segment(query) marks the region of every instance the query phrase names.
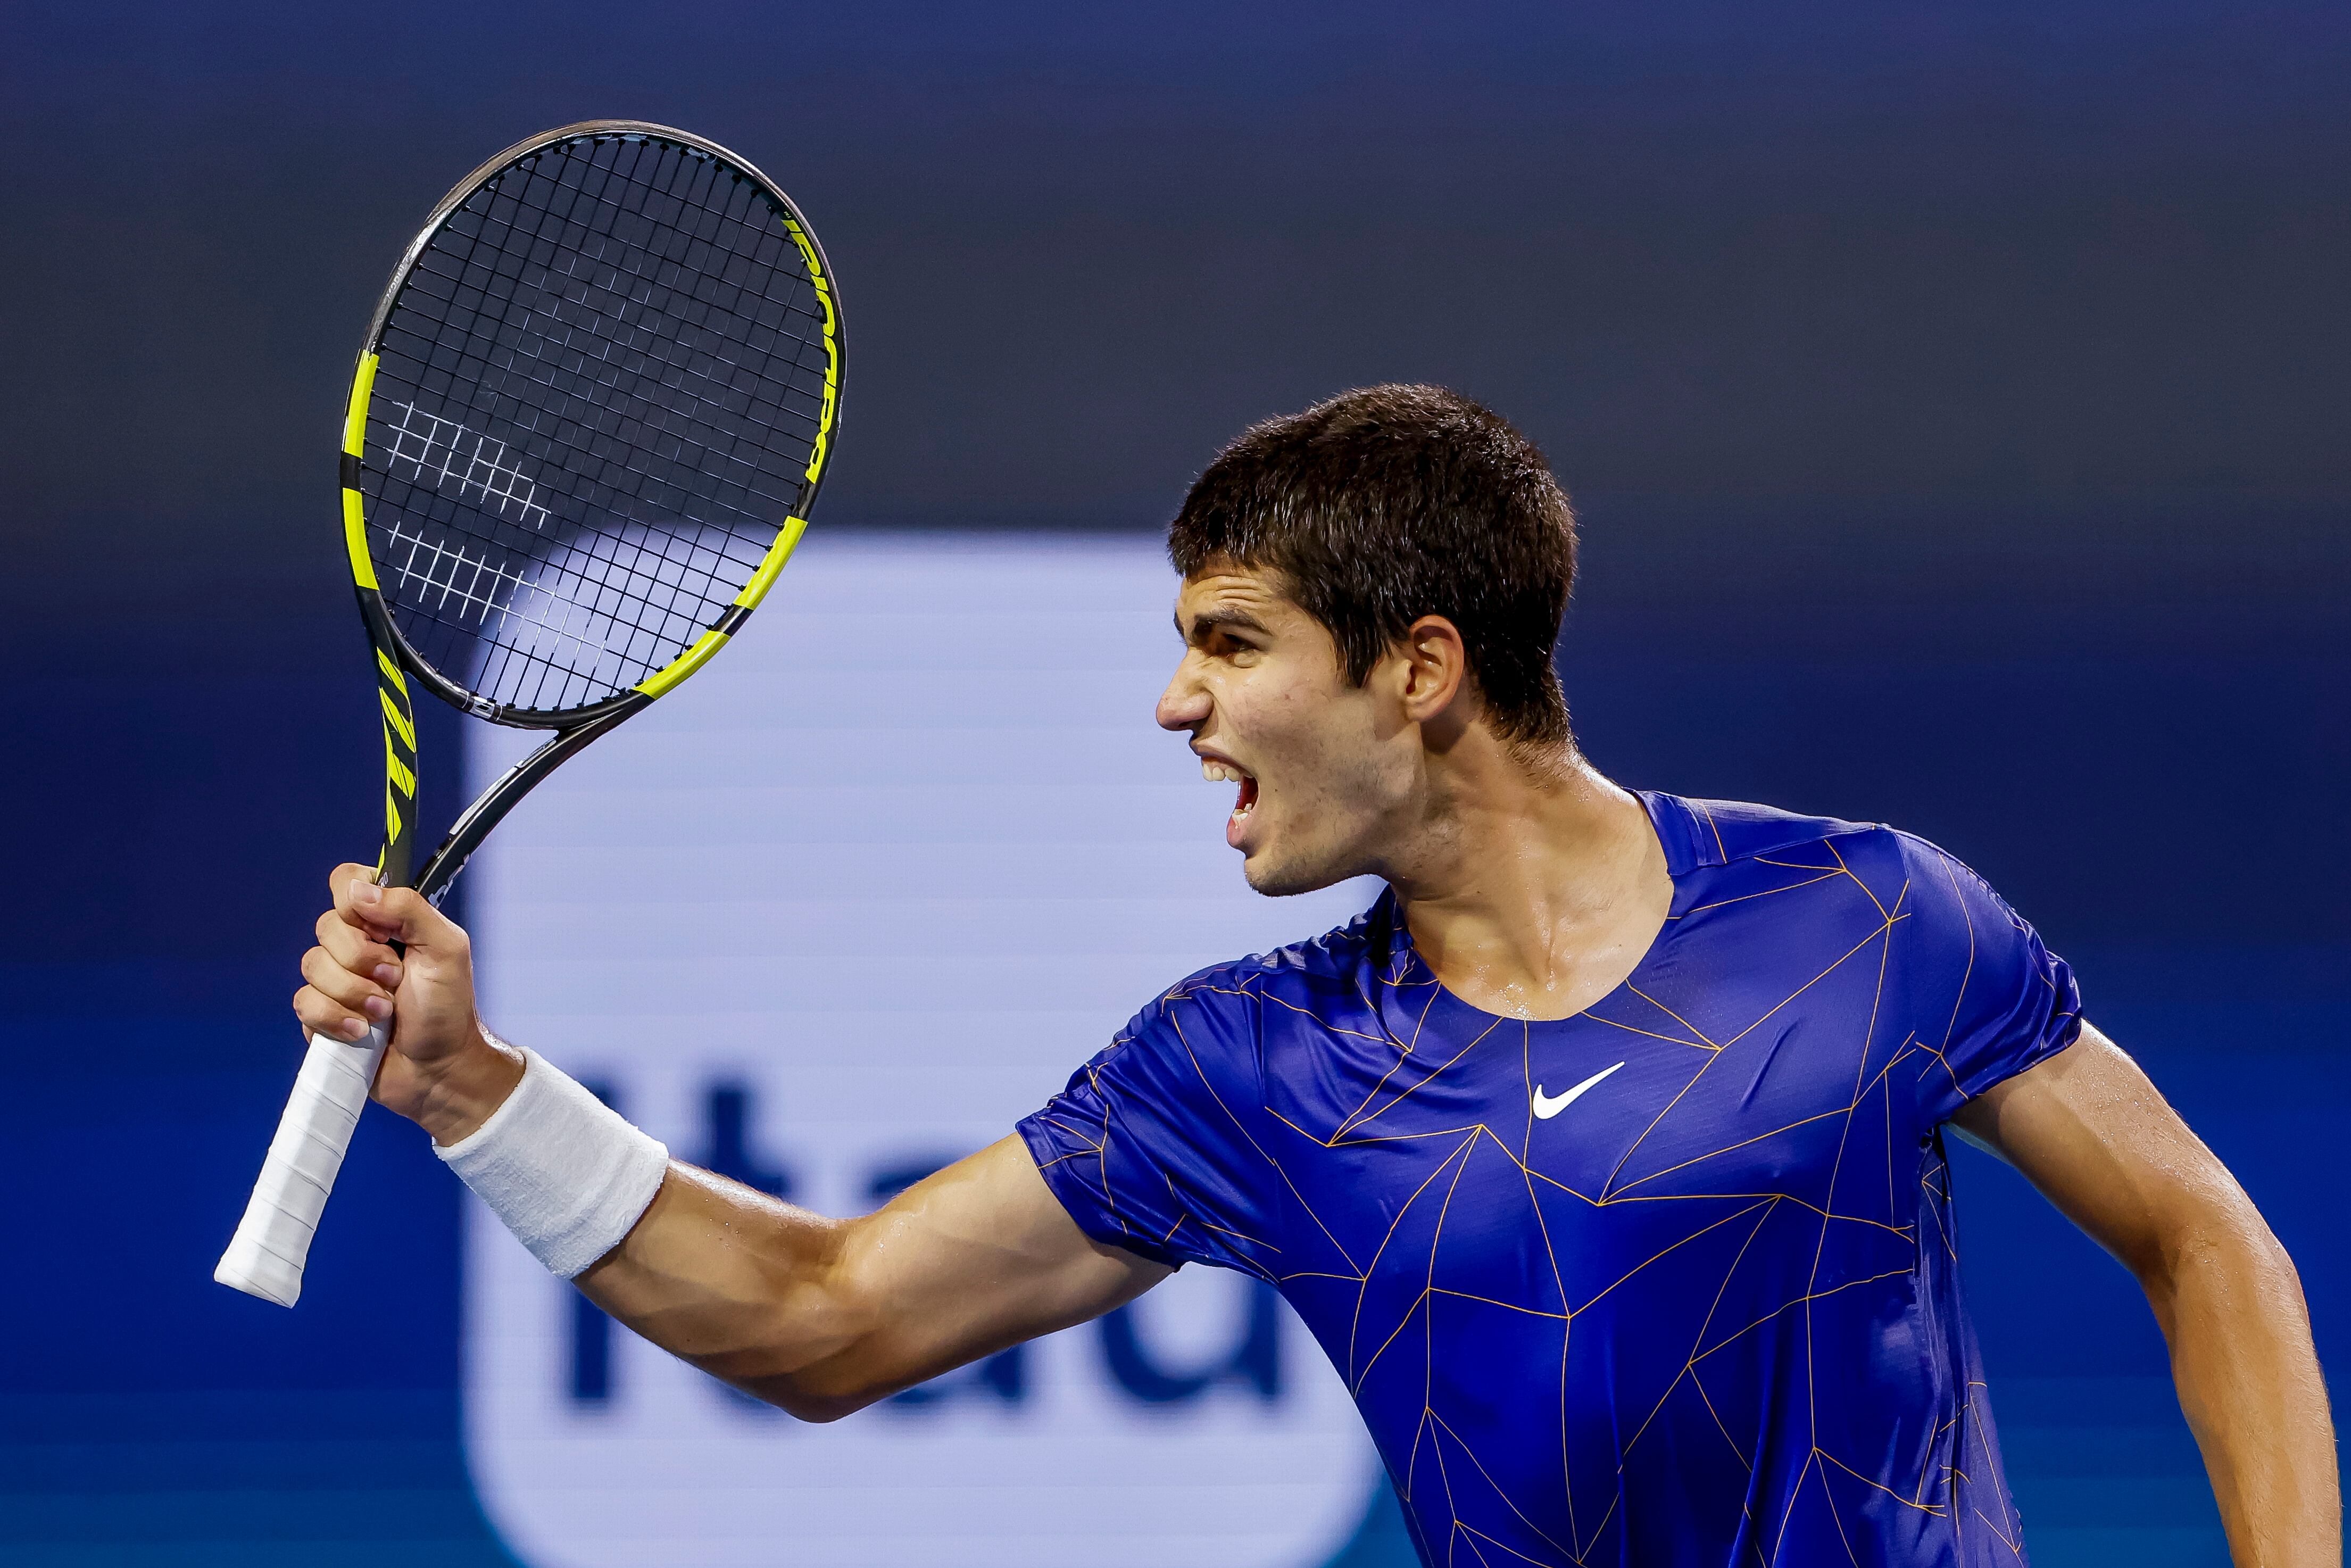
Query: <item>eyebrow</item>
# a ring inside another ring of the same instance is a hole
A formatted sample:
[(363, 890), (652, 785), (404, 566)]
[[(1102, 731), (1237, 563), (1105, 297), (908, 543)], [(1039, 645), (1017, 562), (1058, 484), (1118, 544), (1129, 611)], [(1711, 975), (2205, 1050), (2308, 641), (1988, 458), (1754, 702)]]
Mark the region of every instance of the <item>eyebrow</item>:
[(1194, 619), (1189, 638), (1186, 638), (1185, 629), (1179, 614), (1174, 617), (1175, 627), (1180, 638), (1191, 643), (1197, 643), (1206, 632), (1221, 627), (1236, 628), (1265, 634), (1270, 631), (1262, 622), (1244, 611), (1229, 608), (1219, 608), (1204, 612)]

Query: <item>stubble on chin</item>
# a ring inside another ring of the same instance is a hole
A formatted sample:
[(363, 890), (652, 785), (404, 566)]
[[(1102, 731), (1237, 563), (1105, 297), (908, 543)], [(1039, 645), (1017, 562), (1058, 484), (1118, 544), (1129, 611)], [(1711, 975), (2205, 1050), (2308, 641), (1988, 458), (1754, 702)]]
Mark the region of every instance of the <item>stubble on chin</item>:
[(1243, 863), (1244, 877), (1251, 891), (1262, 896), (1278, 897), (1293, 896), (1314, 891), (1330, 883), (1334, 878), (1317, 879), (1299, 874), (1295, 867), (1273, 863), (1259, 864), (1258, 856)]
[[(1380, 780), (1369, 764), (1358, 764), (1340, 777), (1340, 785), (1355, 785), (1326, 792), (1291, 814), (1290, 832), (1269, 832), (1272, 842), (1241, 862), (1241, 877), (1249, 880), (1249, 890), (1266, 898), (1296, 898), (1364, 874), (1378, 874), (1377, 834), (1362, 802), (1380, 798)], [(1346, 822), (1355, 832), (1333, 832), (1334, 822)]]
[(1319, 891), (1356, 874), (1343, 853), (1332, 846), (1316, 854), (1311, 849), (1278, 855), (1262, 851), (1245, 859), (1243, 869), (1245, 879), (1253, 892), (1267, 897), (1289, 897)]

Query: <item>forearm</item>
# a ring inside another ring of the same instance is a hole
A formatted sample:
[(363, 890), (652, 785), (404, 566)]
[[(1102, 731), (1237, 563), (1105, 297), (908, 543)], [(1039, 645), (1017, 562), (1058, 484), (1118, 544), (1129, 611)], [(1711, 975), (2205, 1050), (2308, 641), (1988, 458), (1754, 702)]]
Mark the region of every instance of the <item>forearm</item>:
[(2340, 1505), (2332, 1427), (2299, 1281), (2291, 1262), (2241, 1186), (2169, 1107), (2136, 1063), (2090, 1024), (2074, 1047), (1972, 1100), (1957, 1119), (1966, 1130), (2019, 1168), (2073, 1220), (2132, 1270), (2147, 1292), (2168, 1343), (2181, 1406), (2202, 1450), (2238, 1568), (2340, 1568)]
[(1027, 1338), (1083, 1321), (1137, 1294), (1169, 1270), (1083, 1236), (1049, 1189), (1021, 1141), (1009, 1137), (907, 1188), (881, 1211), (852, 1220), (826, 1219), (678, 1161), (543, 1060), (508, 1050), (477, 1030), (477, 1038), (405, 1094), (403, 1106), (433, 1133), (444, 1158), (536, 1257), (646, 1340), (806, 1419), (833, 1419), (890, 1393)]
[(1083, 1236), (1050, 1193), (1023, 1144), (1008, 1137), (914, 1184), (877, 1212), (851, 1220), (827, 1220), (674, 1162), (651, 1207), (621, 1245), (579, 1280), (590, 1297), (648, 1338), (805, 1419), (827, 1419), (1022, 1341), (1088, 1320), (1138, 1295), (1171, 1270)]
[[(871, 1327), (843, 1288), (849, 1224), (824, 1218), (674, 1159), (647, 1176), (658, 1184), (643, 1210), (617, 1216), (627, 1234), (585, 1249), (589, 1254), (561, 1270), (593, 1301), (648, 1341), (810, 1419), (837, 1416), (862, 1402), (842, 1363)], [(522, 1088), (525, 1056), (475, 1026), (471, 1041), (413, 1079), (400, 1108), (421, 1124), (472, 1183), (482, 1177), (464, 1151)], [(496, 1180), (487, 1199), (508, 1223), (539, 1217), (528, 1203), (519, 1214), (500, 1209), (515, 1197)], [(615, 1121), (591, 1137), (641, 1138)], [(584, 1174), (557, 1166), (531, 1187)], [(557, 1135), (567, 1145), (581, 1137), (583, 1128), (567, 1122)], [(820, 1395), (819, 1368), (833, 1375)], [(543, 1125), (523, 1140), (548, 1135)]]
[(2168, 1343), (2181, 1406), (2206, 1460), (2235, 1563), (2243, 1568), (2336, 1568), (2341, 1562), (2340, 1500), (2333, 1428), (2298, 1276), (2283, 1249), (2247, 1204), (2243, 1219), (2220, 1233), (2182, 1239), (2140, 1276)]
[(873, 1364), (869, 1352), (883, 1324), (860, 1301), (848, 1263), (859, 1222), (833, 1220), (795, 1207), (682, 1162), (673, 1161), (654, 1201), (621, 1244), (574, 1281), (589, 1298), (643, 1337), (721, 1378), (745, 1387), (805, 1419), (831, 1419), (867, 1402), (892, 1369)]

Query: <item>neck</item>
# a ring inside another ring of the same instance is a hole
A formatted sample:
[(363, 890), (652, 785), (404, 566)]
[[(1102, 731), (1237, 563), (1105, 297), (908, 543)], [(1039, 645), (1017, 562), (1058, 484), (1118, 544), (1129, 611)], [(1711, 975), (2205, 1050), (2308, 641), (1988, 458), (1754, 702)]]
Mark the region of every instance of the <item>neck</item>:
[(1582, 1010), (1623, 982), (1653, 942), (1670, 905), (1673, 888), (1661, 847), (1642, 805), (1567, 747), (1548, 758), (1528, 759), (1489, 737), (1433, 757), (1418, 830), (1398, 836), (1402, 852), (1383, 873), (1396, 894), (1416, 948), (1447, 987), (1477, 1008), (1510, 1017), (1555, 1019)]

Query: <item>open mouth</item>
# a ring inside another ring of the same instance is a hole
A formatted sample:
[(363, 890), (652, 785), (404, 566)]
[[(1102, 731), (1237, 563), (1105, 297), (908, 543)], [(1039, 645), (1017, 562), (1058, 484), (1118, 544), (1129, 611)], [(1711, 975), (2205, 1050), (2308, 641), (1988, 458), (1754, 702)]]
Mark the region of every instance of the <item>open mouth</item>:
[(1202, 757), (1201, 763), (1203, 779), (1211, 781), (1233, 782), (1238, 786), (1237, 797), (1229, 817), (1236, 821), (1245, 818), (1254, 810), (1259, 795), (1259, 784), (1254, 777), (1236, 765), (1218, 758)]

